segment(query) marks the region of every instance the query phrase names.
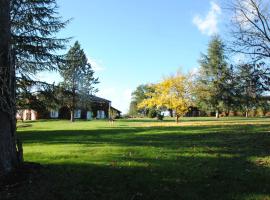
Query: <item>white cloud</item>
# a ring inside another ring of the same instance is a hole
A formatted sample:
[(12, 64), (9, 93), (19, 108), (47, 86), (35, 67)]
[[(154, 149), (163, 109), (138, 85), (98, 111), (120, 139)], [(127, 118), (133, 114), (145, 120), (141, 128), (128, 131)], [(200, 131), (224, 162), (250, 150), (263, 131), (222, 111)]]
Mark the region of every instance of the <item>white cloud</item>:
[(200, 17), (202, 16), (197, 15), (193, 18), (193, 22), (198, 28), (202, 33), (210, 36), (214, 34), (218, 33), (218, 17), (221, 13), (221, 9), (219, 5), (214, 2), (211, 2), (211, 7), (208, 13), (205, 18)]
[(98, 71), (104, 71), (105, 69), (101, 60), (98, 60), (94, 58), (90, 57), (88, 57), (88, 61), (91, 65), (93, 69), (93, 70), (97, 72)]

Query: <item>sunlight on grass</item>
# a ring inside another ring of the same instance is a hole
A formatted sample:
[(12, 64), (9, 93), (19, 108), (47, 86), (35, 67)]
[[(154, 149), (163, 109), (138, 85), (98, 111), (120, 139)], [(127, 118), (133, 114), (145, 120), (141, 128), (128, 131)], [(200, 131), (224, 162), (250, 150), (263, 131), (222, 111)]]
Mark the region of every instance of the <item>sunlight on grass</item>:
[[(213, 118), (184, 118), (178, 125), (171, 119), (160, 122), (149, 119), (118, 120), (113, 126), (106, 121), (80, 121), (73, 123), (66, 121), (43, 121), (19, 123), (18, 128), (19, 136), (24, 142), (25, 161), (39, 162), (46, 167), (43, 172), (46, 178), (37, 180), (32, 193), (33, 197), (39, 197), (35, 190), (44, 195), (44, 191), (40, 189), (41, 185), (46, 185), (47, 190), (58, 188), (62, 198), (69, 199), (75, 198), (74, 194), (67, 193), (65, 188), (74, 187), (83, 195), (89, 185), (97, 191), (102, 191), (98, 199), (108, 199), (108, 196), (101, 194), (110, 194), (111, 199), (126, 199), (118, 196), (129, 197), (129, 194), (138, 192), (147, 195), (147, 199), (156, 199), (157, 194), (162, 199), (260, 199), (270, 195), (270, 187), (269, 183), (270, 173), (269, 149), (270, 141), (270, 118), (222, 118), (217, 120)], [(25, 191), (29, 190), (25, 186)]]

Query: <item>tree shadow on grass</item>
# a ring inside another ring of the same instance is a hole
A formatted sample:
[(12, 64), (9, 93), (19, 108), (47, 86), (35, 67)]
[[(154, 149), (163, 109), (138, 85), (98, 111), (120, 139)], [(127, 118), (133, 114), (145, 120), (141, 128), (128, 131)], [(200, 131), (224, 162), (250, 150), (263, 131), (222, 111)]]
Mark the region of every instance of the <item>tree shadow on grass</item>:
[[(211, 199), (263, 199), (270, 195), (270, 186), (269, 182), (270, 174), (269, 165), (263, 163), (249, 160), (253, 157), (264, 158), (270, 156), (270, 142), (269, 125), (236, 125), (229, 126), (166, 127), (108, 128), (93, 130), (81, 130), (71, 131), (67, 130), (53, 131), (25, 131), (20, 135), (26, 145), (37, 143), (42, 145), (57, 144), (61, 145), (70, 144), (78, 144), (88, 147), (94, 147), (98, 145), (116, 146), (123, 147), (123, 152), (104, 159), (104, 162), (95, 164), (90, 161), (84, 161), (79, 158), (72, 163), (67, 160), (63, 160), (57, 164), (48, 164), (41, 171), (41, 176), (32, 180), (13, 191), (8, 191), (16, 199), (30, 200), (39, 199), (116, 199), (134, 199)], [(129, 155), (124, 148), (138, 148), (146, 148), (143, 155), (135, 149), (133, 153)], [(2, 200), (7, 198), (7, 192), (1, 192)], [(148, 155), (149, 150), (154, 151), (154, 154)]]
[[(59, 200), (71, 200), (75, 199), (79, 200), (90, 199), (104, 200), (111, 199), (116, 200), (137, 199), (152, 200), (173, 199), (177, 200), (196, 199), (200, 200), (205, 199), (213, 200), (220, 199), (244, 199), (248, 197), (252, 198), (262, 194), (265, 197), (270, 194), (270, 183), (269, 185), (270, 172), (269, 168), (259, 167), (247, 161), (243, 158), (222, 158), (200, 157), (180, 157), (175, 160), (171, 159), (145, 159), (142, 161), (149, 164), (144, 167), (136, 167), (121, 166), (116, 162), (105, 165), (81, 164), (80, 163), (74, 164), (67, 163), (46, 165), (41, 171), (39, 176), (26, 182), (19, 188), (4, 192), (0, 192), (3, 200), (8, 199), (8, 192), (14, 199), (21, 200), (34, 200), (38, 199)], [(138, 158), (130, 158), (132, 162)]]

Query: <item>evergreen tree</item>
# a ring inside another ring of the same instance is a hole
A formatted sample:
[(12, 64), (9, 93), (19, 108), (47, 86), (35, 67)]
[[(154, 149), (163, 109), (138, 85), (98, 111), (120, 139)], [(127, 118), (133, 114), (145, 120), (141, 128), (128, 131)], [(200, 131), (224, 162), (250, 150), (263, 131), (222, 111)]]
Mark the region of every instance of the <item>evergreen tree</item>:
[(16, 71), (18, 76), (24, 75), (26, 78), (40, 71), (47, 70), (57, 69), (58, 63), (62, 61), (63, 57), (55, 52), (65, 48), (65, 45), (70, 39), (60, 39), (54, 36), (66, 26), (69, 21), (62, 21), (61, 17), (58, 16), (56, 0), (11, 0), (11, 11), (10, 9), (11, 25), (12, 51), (14, 59), (14, 63), (16, 67)]
[(201, 67), (200, 72), (199, 78), (197, 84), (197, 99), (199, 103), (209, 110), (216, 112), (217, 119), (221, 110), (224, 110), (225, 107), (229, 105), (230, 99), (229, 100), (230, 95), (230, 91), (231, 87), (230, 86), (231, 80), (230, 75), (230, 71), (227, 64), (224, 49), (224, 45), (222, 41), (218, 36), (214, 36), (209, 44), (207, 55), (203, 55), (199, 62)]
[(60, 70), (60, 74), (61, 74), (64, 80), (63, 85), (68, 92), (64, 92), (71, 94), (66, 98), (67, 102), (66, 103), (70, 109), (71, 113), (71, 117), (70, 119), (73, 123), (74, 119), (74, 113), (75, 109), (78, 104), (79, 100), (83, 100), (83, 98), (87, 98), (88, 95), (96, 92), (94, 85), (98, 83), (98, 78), (94, 78), (94, 72), (91, 66), (88, 62), (85, 54), (78, 41), (76, 41), (73, 47), (71, 47), (67, 54), (65, 59), (65, 63), (61, 66)]
[(0, 56), (1, 54), (0, 63), (0, 127), (0, 171), (5, 173), (13, 169), (23, 160), (22, 155), (22, 148), (21, 144), (16, 137), (16, 86), (20, 86), (20, 83), (16, 82), (16, 76), (21, 78), (26, 77), (27, 79), (39, 71), (50, 69), (56, 69), (58, 63), (62, 60), (61, 56), (56, 54), (56, 51), (64, 48), (67, 39), (56, 39), (55, 34), (65, 27), (68, 21), (64, 22), (58, 16), (56, 0), (0, 0)]
[[(12, 54), (16, 70), (17, 81), (16, 85), (17, 87), (16, 92), (18, 103), (17, 107), (22, 107), (24, 102), (24, 107), (31, 107), (34, 105), (29, 105), (29, 99), (34, 99), (37, 97), (32, 95), (32, 92), (26, 90), (25, 86), (30, 84), (32, 89), (35, 84), (37, 88), (42, 84), (34, 79), (34, 75), (38, 72), (45, 70), (57, 70), (59, 63), (63, 62), (63, 56), (56, 53), (57, 51), (65, 48), (65, 45), (70, 39), (58, 39), (55, 35), (66, 26), (69, 21), (62, 21), (61, 17), (58, 16), (56, 0), (11, 0), (11, 9), (10, 13), (11, 19)], [(46, 87), (47, 83), (42, 85)]]
[(14, 66), (12, 62), (11, 50), (11, 43), (10, 10), (10, 0), (0, 0), (0, 59), (0, 176), (8, 173), (16, 168), (21, 161), (21, 145), (17, 143), (16, 132), (16, 116), (15, 93), (15, 70)]
[(238, 71), (238, 81), (237, 94), (239, 105), (239, 109), (240, 109), (245, 112), (245, 116), (247, 117), (249, 116), (249, 112), (259, 106), (262, 95), (265, 90), (264, 89), (264, 85), (262, 82), (263, 79), (261, 77), (262, 72), (261, 71), (257, 64), (242, 64), (237, 67)]

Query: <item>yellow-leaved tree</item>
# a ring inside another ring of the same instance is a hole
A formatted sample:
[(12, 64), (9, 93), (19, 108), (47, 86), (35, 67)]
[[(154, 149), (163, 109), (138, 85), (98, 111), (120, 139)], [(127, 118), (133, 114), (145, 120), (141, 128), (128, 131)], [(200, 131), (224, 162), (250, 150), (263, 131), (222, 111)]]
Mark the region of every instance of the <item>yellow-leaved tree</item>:
[(179, 73), (176, 74), (176, 75), (165, 78), (162, 82), (155, 84), (152, 85), (153, 89), (153, 92), (147, 94), (148, 98), (142, 101), (139, 105), (139, 107), (143, 107), (154, 108), (152, 107), (160, 108), (164, 108), (173, 110), (175, 114), (177, 123), (179, 122), (179, 118), (185, 114), (188, 110), (188, 109), (191, 104), (191, 98), (189, 86), (190, 86), (189, 82), (188, 77), (183, 75)]

